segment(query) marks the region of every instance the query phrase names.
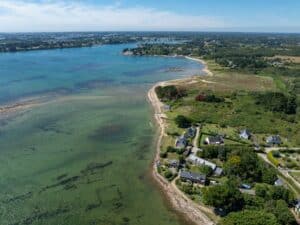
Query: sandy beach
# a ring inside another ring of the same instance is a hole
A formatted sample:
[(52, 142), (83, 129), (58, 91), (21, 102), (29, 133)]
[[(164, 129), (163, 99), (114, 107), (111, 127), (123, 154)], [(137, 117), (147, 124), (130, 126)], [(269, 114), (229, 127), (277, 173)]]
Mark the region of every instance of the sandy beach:
[(201, 59), (188, 56), (185, 56), (186, 59), (192, 60), (200, 63), (204, 65), (203, 73), (204, 72), (207, 74), (205, 75), (212, 76), (213, 76), (213, 74), (208, 68), (207, 63), (203, 60)]
[[(164, 120), (166, 117), (162, 110), (163, 104), (158, 98), (155, 92), (155, 88), (158, 86), (164, 86), (170, 84), (166, 81), (158, 83), (151, 88), (148, 93), (148, 98), (150, 102), (154, 109), (154, 116), (158, 126), (160, 132), (157, 140), (156, 147), (156, 152), (152, 171), (152, 175), (154, 179), (158, 184), (161, 188), (169, 201), (175, 210), (179, 212), (192, 222), (197, 225), (211, 225), (215, 224), (204, 212), (212, 213), (210, 209), (197, 204), (191, 200), (180, 191), (175, 184), (175, 182), (170, 183), (158, 173), (156, 163), (160, 160), (160, 156), (159, 156), (162, 139), (166, 135), (165, 130), (165, 124)], [(174, 83), (174, 81), (170, 81), (170, 83)]]

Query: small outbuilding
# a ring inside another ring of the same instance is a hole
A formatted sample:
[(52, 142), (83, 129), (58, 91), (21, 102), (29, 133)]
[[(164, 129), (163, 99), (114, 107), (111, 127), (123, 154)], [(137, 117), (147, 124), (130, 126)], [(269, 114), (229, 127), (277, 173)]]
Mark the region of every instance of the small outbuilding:
[(283, 186), (284, 184), (284, 183), (281, 179), (277, 179), (274, 183), (275, 186)]
[(180, 149), (184, 149), (187, 145), (187, 140), (185, 136), (180, 136), (180, 137), (176, 139), (175, 146), (176, 148)]
[(186, 138), (191, 138), (195, 137), (197, 129), (196, 131), (196, 127), (192, 126), (193, 127), (189, 127), (186, 131), (184, 135)]
[(267, 144), (272, 145), (280, 145), (282, 143), (281, 139), (279, 135), (273, 135), (268, 137), (267, 136), (266, 142)]
[(241, 133), (239, 134), (240, 138), (248, 140), (251, 138), (251, 134), (249, 130), (247, 129), (245, 129), (239, 132)]
[(223, 175), (223, 169), (219, 167), (215, 167), (217, 168), (214, 170), (214, 175), (219, 177)]

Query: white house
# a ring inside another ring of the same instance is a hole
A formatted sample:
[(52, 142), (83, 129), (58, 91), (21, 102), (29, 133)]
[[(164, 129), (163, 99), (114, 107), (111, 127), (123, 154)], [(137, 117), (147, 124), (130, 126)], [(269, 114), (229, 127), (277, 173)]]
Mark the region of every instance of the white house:
[(202, 165), (208, 166), (212, 168), (212, 170), (215, 170), (217, 166), (215, 166), (217, 165), (213, 163), (201, 158), (196, 156), (197, 155), (191, 154), (186, 160), (191, 163), (198, 166), (204, 166)]
[(247, 140), (250, 139), (251, 135), (250, 131), (246, 129), (245, 129), (241, 131), (239, 135), (241, 139), (242, 138)]

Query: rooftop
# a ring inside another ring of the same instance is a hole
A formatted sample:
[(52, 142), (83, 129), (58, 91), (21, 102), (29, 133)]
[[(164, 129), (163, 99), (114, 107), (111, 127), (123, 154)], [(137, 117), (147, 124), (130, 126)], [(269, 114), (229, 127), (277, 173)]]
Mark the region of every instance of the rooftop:
[(185, 171), (181, 171), (180, 173), (180, 177), (183, 178), (191, 180), (206, 180), (206, 175), (202, 174), (195, 173), (193, 172)]

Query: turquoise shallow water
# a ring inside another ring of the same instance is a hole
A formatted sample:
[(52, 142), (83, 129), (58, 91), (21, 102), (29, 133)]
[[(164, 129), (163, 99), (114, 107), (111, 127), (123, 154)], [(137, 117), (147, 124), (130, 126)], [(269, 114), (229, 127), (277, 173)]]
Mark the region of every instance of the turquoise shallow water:
[[(153, 143), (155, 128), (152, 124), (150, 107), (146, 100), (147, 90), (157, 81), (171, 79), (193, 74), (199, 74), (202, 65), (180, 58), (152, 57), (125, 57), (120, 54), (123, 48), (132, 46), (124, 45), (113, 45), (88, 48), (42, 51), (7, 54), (0, 54), (0, 103), (4, 104), (27, 97), (46, 95), (53, 96), (49, 102), (16, 115), (5, 120), (0, 121), (0, 217), (1, 225), (38, 225), (42, 224), (57, 225), (79, 225), (142, 224), (146, 225), (171, 224), (180, 224), (179, 220), (165, 205), (157, 189), (150, 183), (147, 172), (154, 153)], [(170, 72), (169, 68), (179, 67), (184, 70), (177, 72)], [(60, 92), (59, 96), (53, 95)]]

